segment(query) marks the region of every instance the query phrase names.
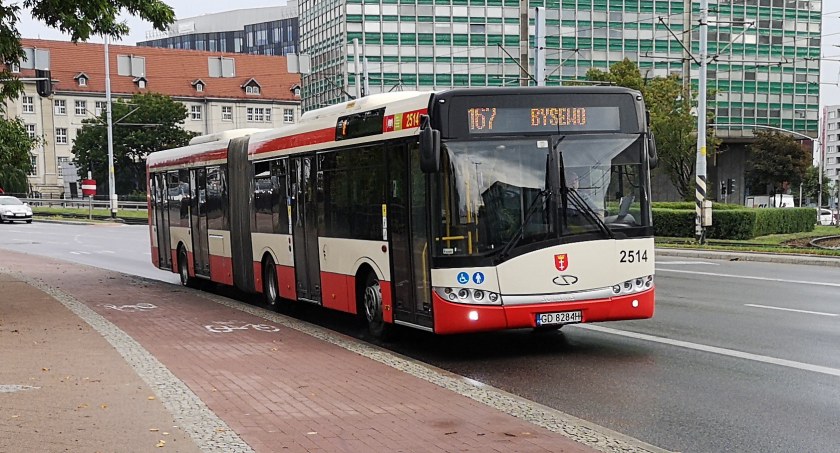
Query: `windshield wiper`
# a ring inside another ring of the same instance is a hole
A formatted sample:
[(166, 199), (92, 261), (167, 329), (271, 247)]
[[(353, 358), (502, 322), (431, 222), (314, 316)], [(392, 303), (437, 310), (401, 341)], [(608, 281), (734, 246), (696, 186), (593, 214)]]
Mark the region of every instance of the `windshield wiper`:
[(540, 200), (544, 198), (546, 203), (551, 199), (552, 192), (548, 189), (544, 189), (539, 192), (530, 205), (519, 228), (514, 235), (505, 245), (501, 250), (496, 261), (497, 264), (502, 262), (507, 259), (510, 250), (522, 239), (526, 225), (527, 225), (532, 217), (536, 213), (536, 209)]
[(604, 234), (611, 239), (616, 239), (613, 233), (605, 223), (597, 214), (594, 210), (581, 196), (576, 189), (569, 187), (564, 187), (567, 197), (584, 216), (593, 223), (597, 225)]

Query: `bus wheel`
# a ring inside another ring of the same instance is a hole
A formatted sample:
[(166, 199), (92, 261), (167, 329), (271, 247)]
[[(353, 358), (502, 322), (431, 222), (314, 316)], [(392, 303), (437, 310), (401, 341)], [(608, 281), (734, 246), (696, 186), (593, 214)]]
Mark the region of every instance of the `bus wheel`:
[(180, 279), (182, 286), (193, 288), (196, 286), (195, 282), (195, 278), (189, 276), (188, 264), (188, 260), (186, 251), (183, 246), (179, 247), (178, 256), (178, 266)]
[(272, 258), (268, 257), (263, 264), (263, 293), (266, 304), (273, 309), (277, 307), (279, 301), (277, 272), (275, 264)]
[(374, 273), (371, 272), (366, 276), (363, 299), (365, 316), (370, 334), (376, 338), (382, 339), (386, 339), (390, 332), (390, 325), (386, 324), (383, 318), (383, 308), (381, 286), (378, 279)]

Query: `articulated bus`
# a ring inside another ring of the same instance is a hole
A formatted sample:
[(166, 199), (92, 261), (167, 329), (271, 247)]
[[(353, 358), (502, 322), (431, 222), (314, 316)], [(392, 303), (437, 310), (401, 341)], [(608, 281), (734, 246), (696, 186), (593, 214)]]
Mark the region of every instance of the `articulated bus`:
[(194, 138), (189, 146), (152, 153), (147, 160), (152, 263), (178, 274), (184, 286), (206, 280), (261, 294), (272, 308), (304, 302), (359, 315), (377, 337), (385, 334), (397, 324), (442, 334), (522, 328), (550, 330), (572, 323), (649, 318), (654, 314), (654, 245), (650, 204), (650, 171), (657, 159), (643, 100), (639, 92), (617, 87), (522, 87), (455, 89), (437, 92), (399, 92), (374, 95), (304, 113), (297, 124), (270, 130), (240, 130)]

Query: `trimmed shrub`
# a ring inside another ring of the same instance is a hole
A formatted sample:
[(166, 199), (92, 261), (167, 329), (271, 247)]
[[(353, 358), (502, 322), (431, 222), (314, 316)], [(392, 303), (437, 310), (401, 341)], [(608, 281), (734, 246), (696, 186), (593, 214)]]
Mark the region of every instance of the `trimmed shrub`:
[[(813, 231), (815, 225), (816, 213), (813, 208), (739, 208), (723, 207), (732, 205), (721, 205), (721, 208), (713, 207), (713, 225), (706, 230), (706, 237), (712, 239), (723, 239), (744, 240), (770, 234), (780, 234)], [(669, 237), (694, 237), (695, 215), (694, 206), (690, 203), (680, 203), (679, 206), (688, 205), (691, 209), (665, 209), (657, 207), (653, 209), (653, 218), (655, 235)]]

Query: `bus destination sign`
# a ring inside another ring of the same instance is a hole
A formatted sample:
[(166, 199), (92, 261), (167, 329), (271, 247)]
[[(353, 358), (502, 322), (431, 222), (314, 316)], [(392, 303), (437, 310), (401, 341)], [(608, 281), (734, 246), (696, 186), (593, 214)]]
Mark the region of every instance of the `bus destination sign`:
[(494, 134), (539, 132), (543, 133), (572, 132), (614, 132), (620, 130), (619, 107), (587, 107), (473, 107), (467, 109), (467, 119), (469, 134)]

